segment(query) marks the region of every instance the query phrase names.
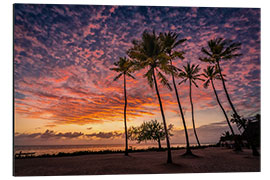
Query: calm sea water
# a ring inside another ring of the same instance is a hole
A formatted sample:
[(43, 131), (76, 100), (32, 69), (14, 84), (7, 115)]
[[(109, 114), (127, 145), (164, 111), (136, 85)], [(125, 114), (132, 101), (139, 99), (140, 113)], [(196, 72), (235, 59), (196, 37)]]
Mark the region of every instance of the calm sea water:
[[(14, 148), (15, 153), (19, 153), (20, 151), (24, 153), (33, 152), (35, 152), (35, 155), (50, 154), (56, 154), (60, 152), (69, 153), (80, 151), (93, 151), (112, 150), (124, 150), (125, 146), (122, 144), (93, 144), (89, 145), (35, 145), (19, 146), (15, 145)], [(145, 149), (153, 147), (158, 147), (157, 144), (145, 144), (141, 143), (143, 144), (131, 144), (130, 143), (129, 148), (136, 149)], [(185, 144), (171, 144), (171, 147), (185, 147)], [(166, 147), (165, 143), (162, 147)], [(197, 145), (195, 144), (191, 144), (191, 146), (193, 145)], [(207, 144), (201, 144), (204, 145), (209, 145)]]

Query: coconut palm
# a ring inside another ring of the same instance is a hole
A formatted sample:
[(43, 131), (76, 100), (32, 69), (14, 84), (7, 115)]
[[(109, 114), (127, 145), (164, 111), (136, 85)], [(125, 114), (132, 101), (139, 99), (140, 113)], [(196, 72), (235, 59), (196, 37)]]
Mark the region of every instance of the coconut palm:
[(133, 64), (130, 60), (125, 57), (121, 57), (120, 56), (119, 61), (115, 62), (114, 64), (116, 67), (109, 69), (115, 71), (119, 73), (114, 79), (114, 81), (118, 80), (123, 74), (124, 86), (124, 97), (125, 101), (124, 110), (124, 118), (125, 136), (125, 155), (128, 156), (128, 142), (127, 127), (126, 116), (127, 102), (126, 85), (126, 76), (128, 76), (134, 79), (135, 79), (135, 77), (131, 75), (132, 70), (132, 66)]
[(183, 54), (185, 53), (177, 51), (173, 51), (174, 47), (175, 48), (186, 40), (187, 39), (183, 39), (177, 40), (178, 36), (178, 34), (170, 32), (168, 33), (161, 33), (160, 36), (159, 36), (163, 45), (163, 48), (165, 52), (170, 58), (169, 62), (170, 62), (171, 73), (172, 79), (173, 84), (179, 109), (181, 115), (182, 121), (184, 127), (186, 140), (186, 155), (191, 154), (192, 154), (189, 143), (189, 140), (188, 133), (186, 125), (183, 111), (178, 93), (178, 90), (175, 81), (175, 71), (177, 68), (173, 66), (172, 60), (176, 58), (177, 57), (181, 59), (184, 59)]
[(223, 61), (232, 59), (232, 58), (240, 56), (241, 54), (237, 52), (241, 47), (241, 43), (232, 42), (231, 40), (226, 40), (222, 38), (215, 38), (215, 39), (208, 41), (208, 47), (206, 48), (202, 47), (201, 52), (205, 54), (207, 56), (198, 58), (202, 61), (211, 63), (216, 64), (217, 68), (221, 78), (223, 86), (223, 88), (226, 94), (226, 96), (231, 107), (236, 117), (240, 117), (235, 108), (231, 100), (228, 92), (226, 86), (225, 81), (222, 74), (222, 70), (220, 66), (220, 61)]
[(133, 47), (128, 50), (128, 54), (135, 62), (136, 70), (145, 69), (146, 67), (147, 71), (144, 75), (145, 79), (146, 77), (151, 88), (155, 87), (156, 92), (160, 107), (161, 114), (163, 122), (164, 127), (167, 146), (167, 163), (172, 163), (171, 151), (169, 137), (162, 102), (159, 91), (158, 84), (156, 76), (157, 76), (162, 84), (167, 87), (171, 90), (171, 87), (168, 81), (162, 71), (169, 71), (168, 66), (168, 62), (169, 58), (166, 54), (162, 52), (162, 48), (160, 40), (154, 31), (151, 33), (144, 31), (142, 35), (142, 39), (139, 41), (133, 40)]
[(194, 84), (198, 89), (198, 86), (195, 81), (198, 80), (204, 81), (200, 77), (199, 71), (200, 71), (199, 65), (192, 64), (192, 65), (188, 62), (186, 66), (182, 66), (184, 67), (182, 71), (181, 69), (178, 76), (184, 79), (179, 83), (179, 85), (188, 80), (189, 82), (189, 87), (190, 91), (189, 92), (191, 108), (192, 117), (192, 121), (194, 133), (197, 142), (199, 147), (200, 147), (200, 143), (197, 135), (196, 130), (194, 116), (194, 111), (192, 99), (192, 84)]
[(215, 94), (216, 98), (217, 101), (225, 117), (229, 127), (234, 138), (235, 134), (234, 131), (231, 125), (228, 117), (225, 110), (222, 105), (220, 101), (214, 85), (214, 81), (215, 79), (220, 80), (221, 80), (220, 74), (216, 67), (214, 66), (207, 66), (207, 68), (203, 70), (205, 72), (202, 74), (206, 79), (204, 83), (204, 88), (208, 88), (208, 87), (211, 82), (211, 85)]

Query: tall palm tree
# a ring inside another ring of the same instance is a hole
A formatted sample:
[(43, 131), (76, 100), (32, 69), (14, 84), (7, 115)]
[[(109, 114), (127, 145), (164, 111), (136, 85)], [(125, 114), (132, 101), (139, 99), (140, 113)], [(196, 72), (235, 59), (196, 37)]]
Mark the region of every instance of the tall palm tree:
[(174, 51), (172, 50), (182, 43), (186, 41), (186, 39), (183, 39), (177, 40), (178, 36), (178, 34), (171, 32), (167, 33), (161, 33), (160, 36), (159, 36), (163, 45), (164, 52), (171, 58), (169, 59), (171, 71), (170, 73), (172, 77), (172, 80), (176, 97), (182, 120), (183, 126), (184, 126), (186, 141), (186, 151), (185, 155), (192, 154), (190, 147), (188, 133), (186, 125), (183, 111), (178, 93), (178, 90), (175, 81), (175, 71), (177, 68), (173, 66), (172, 60), (176, 58), (177, 57), (181, 59), (185, 59), (184, 58), (183, 56), (184, 52)]
[(179, 85), (188, 80), (189, 80), (189, 86), (190, 90), (189, 92), (191, 107), (192, 119), (194, 134), (199, 147), (200, 147), (200, 143), (197, 135), (196, 130), (194, 118), (194, 111), (192, 99), (192, 84), (194, 84), (198, 89), (198, 86), (195, 81), (198, 80), (204, 81), (200, 77), (199, 71), (200, 71), (199, 65), (192, 64), (192, 65), (188, 62), (186, 66), (182, 66), (184, 67), (182, 71), (181, 69), (178, 76), (184, 79), (179, 83)]
[(240, 117), (235, 108), (232, 102), (226, 87), (226, 85), (222, 74), (222, 70), (220, 66), (220, 61), (223, 61), (232, 59), (232, 58), (240, 56), (241, 54), (237, 52), (237, 51), (241, 49), (241, 43), (233, 42), (230, 40), (226, 40), (222, 38), (215, 38), (215, 39), (208, 41), (208, 47), (206, 48), (202, 47), (201, 52), (205, 54), (207, 56), (198, 58), (202, 61), (212, 63), (217, 65), (218, 71), (220, 75), (224, 90), (229, 103), (236, 117), (240, 118)]
[(160, 40), (154, 31), (151, 33), (144, 31), (142, 35), (142, 39), (139, 41), (133, 40), (133, 47), (128, 50), (128, 54), (135, 62), (136, 70), (147, 68), (147, 72), (144, 75), (145, 79), (146, 77), (151, 88), (155, 87), (156, 92), (160, 107), (161, 114), (163, 122), (164, 127), (167, 146), (167, 163), (172, 163), (171, 151), (169, 137), (162, 102), (160, 95), (156, 75), (160, 80), (161, 84), (167, 87), (171, 90), (171, 87), (168, 81), (162, 71), (168, 71), (168, 62), (169, 58), (166, 54), (162, 52), (162, 48)]
[(207, 68), (203, 70), (205, 72), (202, 74), (206, 79), (206, 80), (204, 84), (204, 88), (208, 88), (208, 87), (211, 82), (211, 85), (215, 94), (216, 98), (217, 101), (225, 117), (229, 127), (234, 138), (235, 136), (235, 134), (233, 129), (231, 125), (228, 117), (225, 110), (224, 109), (220, 101), (214, 85), (214, 81), (215, 79), (220, 80), (221, 80), (220, 74), (218, 70), (214, 67), (216, 66), (207, 66)]
[(134, 79), (135, 79), (135, 77), (131, 75), (132, 70), (132, 66), (133, 64), (130, 60), (125, 57), (121, 57), (120, 56), (119, 61), (115, 62), (114, 64), (116, 67), (109, 69), (115, 71), (119, 73), (114, 79), (114, 81), (118, 80), (123, 74), (124, 84), (124, 97), (125, 101), (124, 110), (124, 118), (125, 136), (125, 155), (128, 156), (128, 142), (127, 127), (126, 116), (127, 102), (126, 85), (126, 76), (128, 76)]

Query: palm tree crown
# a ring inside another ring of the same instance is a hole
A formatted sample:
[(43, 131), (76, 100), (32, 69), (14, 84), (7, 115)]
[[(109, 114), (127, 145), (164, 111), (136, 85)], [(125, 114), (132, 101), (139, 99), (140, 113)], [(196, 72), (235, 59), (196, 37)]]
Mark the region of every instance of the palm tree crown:
[(192, 65), (188, 62), (186, 66), (182, 66), (185, 68), (183, 69), (184, 70), (180, 69), (179, 76), (180, 77), (184, 79), (179, 83), (179, 85), (188, 80), (190, 80), (197, 88), (198, 86), (195, 81), (198, 80), (204, 81), (204, 80), (200, 78), (198, 78), (202, 75), (200, 74), (199, 73), (200, 70), (199, 65), (192, 64)]
[(225, 40), (222, 38), (215, 38), (215, 39), (208, 41), (208, 47), (207, 49), (203, 47), (201, 50), (206, 56), (207, 57), (200, 57), (199, 59), (202, 61), (211, 63), (215, 63), (221, 60), (228, 60), (241, 55), (241, 54), (236, 52), (241, 49), (241, 43), (233, 42), (230, 40)]
[(148, 68), (148, 70), (144, 75), (145, 79), (146, 77), (151, 88), (153, 88), (154, 82), (153, 75), (155, 70), (156, 72), (157, 70), (157, 75), (160, 80), (161, 83), (169, 89), (172, 90), (172, 89), (167, 79), (163, 73), (162, 72), (162, 71), (168, 74), (171, 72), (170, 68), (168, 63), (170, 58), (164, 52), (162, 48), (162, 44), (158, 36), (156, 36), (155, 32), (151, 33), (150, 34), (145, 30), (142, 36), (142, 41), (138, 41), (134, 40), (133, 42), (133, 46), (128, 52), (129, 57), (131, 57), (134, 61), (134, 68), (137, 70)]
[(114, 81), (118, 80), (123, 74), (125, 74), (130, 77), (134, 79), (136, 78), (130, 74), (134, 71), (132, 67), (133, 66), (133, 62), (125, 57), (121, 57), (120, 56), (119, 61), (118, 61), (113, 64), (117, 67), (111, 68), (109, 69), (117, 72), (121, 72), (114, 78)]
[(171, 59), (175, 59), (173, 58), (177, 57), (181, 59), (184, 59), (183, 54), (185, 53), (182, 51), (176, 51), (172, 52), (172, 50), (176, 48), (177, 46), (186, 41), (186, 39), (182, 39), (178, 40), (177, 39), (179, 35), (179, 34), (173, 32), (169, 32), (167, 33), (160, 33), (159, 37), (162, 43), (162, 47), (164, 52), (171, 56)]
[(206, 79), (203, 85), (205, 89), (206, 88), (208, 87), (210, 82), (212, 81), (210, 80), (218, 79), (216, 80), (221, 80), (221, 78), (219, 72), (215, 66), (207, 66), (207, 68), (203, 70), (205, 72), (201, 75), (204, 76)]

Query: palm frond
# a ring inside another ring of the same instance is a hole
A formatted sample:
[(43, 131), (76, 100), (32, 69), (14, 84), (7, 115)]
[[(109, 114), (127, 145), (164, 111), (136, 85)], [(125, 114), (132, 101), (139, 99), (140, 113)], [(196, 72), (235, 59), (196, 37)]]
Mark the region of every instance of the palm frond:
[(199, 87), (193, 79), (192, 82), (197, 88)]
[(182, 55), (186, 54), (182, 51), (174, 51), (171, 56), (171, 59), (180, 58), (180, 59), (184, 59), (185, 57)]
[(117, 72), (120, 72), (122, 70), (119, 68), (111, 68), (109, 69)]
[(129, 73), (127, 73), (127, 76), (132, 77), (130, 78), (137, 79)]
[(166, 74), (173, 73), (173, 74), (177, 74), (177, 73), (179, 69), (180, 68), (175, 67), (177, 66), (172, 65), (168, 65), (167, 67), (168, 71), (168, 73), (165, 72), (167, 71), (164, 71)]
[(204, 47), (201, 49), (201, 53), (202, 52), (210, 57), (212, 57), (212, 53), (211, 55)]
[(203, 62), (214, 63), (215, 63), (215, 59), (213, 58), (209, 58), (205, 57), (201, 58), (203, 57), (199, 57), (199, 60)]
[(172, 89), (169, 82), (163, 74), (159, 71), (158, 71), (157, 75), (160, 80), (161, 84), (162, 84), (167, 87), (171, 92), (172, 90)]
[(241, 43), (235, 42), (221, 38), (216, 38), (209, 41), (208, 41), (207, 45), (207, 49), (203, 47), (200, 51), (206, 55), (206, 57), (201, 57), (199, 58), (200, 60), (205, 62), (214, 63), (217, 61), (223, 60), (227, 60), (231, 59), (235, 57), (241, 56), (243, 54), (236, 52), (239, 51), (241, 48)]
[(174, 42), (173, 48), (174, 48), (186, 41), (188, 39), (182, 39), (178, 40), (175, 44)]
[[(205, 81), (206, 80), (196, 77), (192, 79), (195, 80)], [(202, 74), (198, 75), (201, 76), (201, 75)]]
[(130, 76), (130, 77), (132, 76), (134, 78), (131, 74), (131, 72), (134, 72), (135, 66), (135, 62), (125, 57), (120, 57), (118, 61), (113, 64), (118, 67), (111, 68), (109, 69), (117, 72), (121, 72), (114, 78), (114, 82), (115, 81), (120, 78), (122, 74), (126, 74)]
[(118, 80), (122, 75), (124, 73), (121, 73), (117, 75), (113, 80), (114, 81)]
[(203, 73), (202, 76), (206, 78), (208, 78), (208, 75), (205, 73)]
[(153, 87), (153, 70), (155, 69), (152, 68), (148, 70), (146, 74), (143, 75), (143, 77), (146, 77), (148, 81), (148, 83), (152, 89)]
[(178, 77), (183, 78), (184, 78), (188, 77), (188, 74), (184, 71), (180, 69), (178, 75)]
[(210, 79), (206, 79), (208, 80), (203, 84), (204, 88), (206, 88), (207, 89), (209, 85), (210, 81)]
[(179, 85), (183, 84), (182, 83), (187, 81), (187, 78), (184, 79), (177, 84)]
[(162, 53), (158, 55), (157, 58), (157, 66), (164, 66), (168, 65), (170, 58), (169, 56), (164, 53)]

